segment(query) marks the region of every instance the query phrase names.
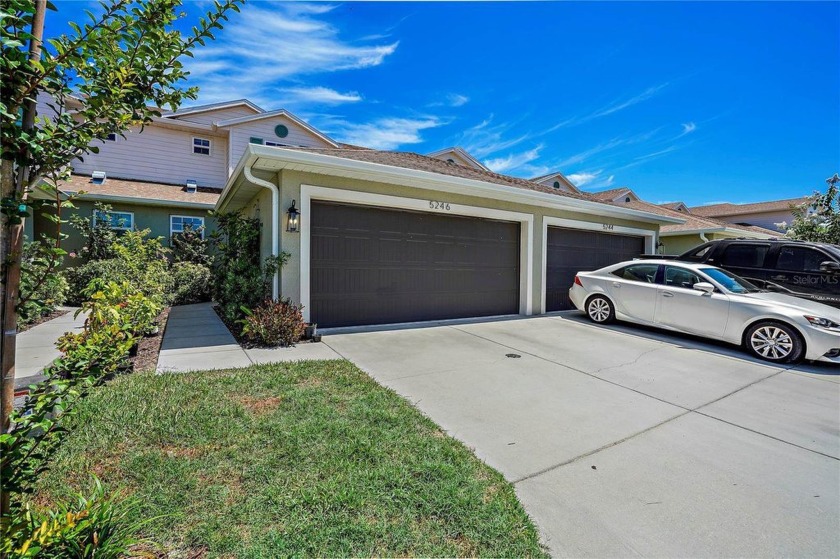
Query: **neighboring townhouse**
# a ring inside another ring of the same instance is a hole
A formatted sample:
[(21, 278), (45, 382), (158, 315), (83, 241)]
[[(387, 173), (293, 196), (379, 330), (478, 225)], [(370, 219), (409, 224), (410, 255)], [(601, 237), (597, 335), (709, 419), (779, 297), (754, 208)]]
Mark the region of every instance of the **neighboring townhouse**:
[(755, 203), (741, 204), (735, 204), (727, 203), (696, 206), (688, 208), (691, 214), (702, 217), (709, 217), (722, 220), (729, 223), (748, 226), (756, 226), (781, 232), (783, 228), (778, 225), (784, 223), (790, 225), (793, 220), (793, 208), (808, 202), (806, 197), (794, 198)]
[(580, 194), (581, 192), (575, 185), (560, 172), (554, 172), (549, 174), (529, 179), (533, 182), (562, 191)]
[(669, 217), (680, 217), (684, 219), (683, 223), (663, 225), (660, 230), (660, 240), (657, 252), (661, 254), (678, 255), (698, 245), (711, 240), (733, 238), (767, 239), (782, 236), (779, 232), (761, 227), (730, 224), (718, 219), (694, 215), (684, 203), (678, 202), (657, 205), (641, 200), (630, 188), (622, 187), (592, 194), (598, 199), (644, 211), (648, 211)]
[[(426, 156), (413, 153), (374, 150), (336, 142), (286, 110), (265, 111), (244, 99), (166, 113), (145, 127), (101, 142), (100, 151), (74, 163), (72, 180), (60, 186), (63, 192), (81, 192), (78, 213), (93, 217), (93, 202), (106, 202), (112, 205), (114, 226), (152, 229), (152, 234), (167, 238), (187, 225), (214, 227), (207, 210), (234, 211), (261, 218), (261, 256), (289, 252), (289, 262), (273, 279), (272, 294), (304, 304), (304, 318), (324, 326), (351, 326), (515, 314), (528, 315), (572, 308), (567, 293), (577, 271), (594, 269), (656, 250), (660, 225), (684, 223), (684, 217), (602, 201), (575, 188), (560, 172), (529, 181), (492, 172), (461, 148), (453, 147)], [(31, 235), (50, 230), (36, 218), (28, 225)], [(71, 250), (77, 238), (64, 245)]]
[[(62, 193), (77, 196), (78, 213), (93, 217), (95, 202), (111, 205), (114, 228), (151, 230), (151, 235), (163, 237), (165, 244), (186, 226), (214, 229), (216, 224), (208, 215), (233, 169), (250, 143), (273, 146), (340, 147), (337, 143), (284, 109), (268, 112), (246, 100), (198, 106), (162, 115), (142, 129), (138, 127), (120, 135), (115, 134), (96, 144), (100, 152), (88, 154), (72, 163), (73, 173), (70, 180), (58, 186)], [(34, 239), (53, 230), (52, 223), (40, 215), (27, 221), (27, 236)], [(68, 252), (80, 248), (81, 240), (68, 226), (64, 229), (72, 235), (63, 243)], [(39, 114), (50, 114), (46, 99), (40, 98)], [(72, 109), (72, 98), (67, 107)]]

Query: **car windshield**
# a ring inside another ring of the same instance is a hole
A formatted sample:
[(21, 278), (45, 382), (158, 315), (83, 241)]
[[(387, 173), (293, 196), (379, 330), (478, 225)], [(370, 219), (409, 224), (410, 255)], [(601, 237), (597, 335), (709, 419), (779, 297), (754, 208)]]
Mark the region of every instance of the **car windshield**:
[(717, 268), (701, 268), (700, 271), (709, 276), (727, 290), (734, 293), (756, 293), (764, 291), (753, 284), (746, 280), (726, 270)]

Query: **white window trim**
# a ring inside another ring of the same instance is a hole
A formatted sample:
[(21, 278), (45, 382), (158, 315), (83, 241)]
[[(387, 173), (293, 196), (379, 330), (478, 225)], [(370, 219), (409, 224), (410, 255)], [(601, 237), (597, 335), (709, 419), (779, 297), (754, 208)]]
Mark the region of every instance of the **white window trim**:
[[(653, 254), (656, 244), (656, 231), (652, 230), (635, 228), (611, 224), (610, 222), (592, 222), (545, 216), (543, 220), (542, 233), (542, 270), (540, 311), (541, 315), (546, 313), (547, 282), (547, 238), (548, 228), (552, 226), (595, 231), (611, 234), (627, 234), (645, 237), (645, 253)], [(605, 229), (605, 225), (609, 226), (609, 229)]]
[[(193, 136), (190, 148), (193, 155), (212, 156), (212, 146), (213, 142), (211, 138), (206, 138), (197, 136)], [(206, 146), (208, 150), (208, 154), (200, 153), (195, 151), (196, 148), (202, 148), (205, 146), (200, 146), (195, 143), (196, 140), (208, 141), (208, 146)]]
[[(205, 221), (204, 217), (200, 216), (194, 216), (182, 215), (170, 214), (170, 238), (177, 233), (181, 233), (184, 231), (173, 231), (173, 224), (172, 219), (178, 217), (176, 218), (201, 219), (201, 229), (200, 233), (202, 239), (204, 239), (205, 229)], [(182, 228), (183, 230), (183, 223)]]
[[(108, 214), (126, 214), (131, 216), (131, 225), (128, 227), (120, 226), (122, 227), (109, 227), (113, 230), (120, 231), (129, 231), (133, 230), (135, 223), (135, 217), (134, 212), (125, 211), (117, 210), (112, 210), (108, 212), (101, 212)], [(94, 208), (92, 216), (92, 221), (95, 226), (96, 223), (97, 215), (100, 211)]]
[[(532, 307), (534, 218), (533, 214), (450, 203), (448, 211), (436, 211), (429, 208), (430, 200), (377, 194), (302, 184), (300, 198), (301, 223), (300, 232), (300, 302), (303, 306), (304, 319), (309, 322), (311, 247), (311, 206), (312, 200), (330, 201), (388, 208), (404, 209), (434, 214), (455, 215), (493, 219), (520, 223), (520, 256), (519, 315), (533, 315)], [(441, 193), (438, 201), (446, 202), (447, 194)]]

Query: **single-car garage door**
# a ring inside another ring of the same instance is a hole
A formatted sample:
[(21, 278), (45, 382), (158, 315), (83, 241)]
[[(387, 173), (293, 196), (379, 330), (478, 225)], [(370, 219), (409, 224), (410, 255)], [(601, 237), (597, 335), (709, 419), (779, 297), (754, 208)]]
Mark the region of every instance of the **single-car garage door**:
[(547, 232), (546, 311), (556, 311), (574, 308), (568, 296), (568, 291), (572, 284), (576, 273), (580, 271), (592, 271), (625, 260), (630, 260), (644, 253), (645, 245), (645, 237), (605, 233), (593, 231), (562, 228), (558, 227), (549, 227)]
[(510, 314), (519, 313), (519, 256), (520, 236), (519, 223), (429, 213), (405, 211), (313, 201), (311, 210), (310, 269), (310, 320), (322, 327), (380, 324)]

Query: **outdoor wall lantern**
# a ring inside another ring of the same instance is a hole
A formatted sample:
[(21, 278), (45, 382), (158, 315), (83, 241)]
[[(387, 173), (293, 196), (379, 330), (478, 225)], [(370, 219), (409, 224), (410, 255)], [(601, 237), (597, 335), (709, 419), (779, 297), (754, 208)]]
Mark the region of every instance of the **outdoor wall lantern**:
[(286, 212), (288, 213), (287, 230), (289, 232), (299, 232), (300, 218), (300, 211), (296, 207), (296, 202), (297, 201), (293, 200), (291, 205)]

